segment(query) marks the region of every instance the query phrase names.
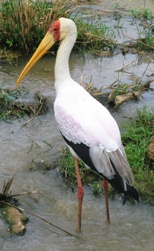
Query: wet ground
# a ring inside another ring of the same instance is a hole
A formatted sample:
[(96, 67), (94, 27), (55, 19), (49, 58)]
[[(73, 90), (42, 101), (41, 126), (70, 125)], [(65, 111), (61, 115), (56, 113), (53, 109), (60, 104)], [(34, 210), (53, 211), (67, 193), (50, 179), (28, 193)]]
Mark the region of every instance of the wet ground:
[[(89, 187), (85, 187), (85, 195), (83, 209), (82, 233), (78, 234), (75, 232), (77, 220), (77, 208), (76, 187), (74, 192), (66, 187), (65, 182), (57, 170), (43, 171), (44, 163), (50, 164), (57, 160), (61, 154), (64, 143), (59, 133), (54, 119), (53, 108), (53, 104), (55, 96), (54, 87), (54, 74), (53, 70), (55, 59), (55, 55), (49, 55), (41, 59), (39, 63), (35, 66), (24, 80), (22, 84), (28, 92), (33, 93), (38, 92), (47, 97), (49, 110), (47, 114), (39, 116), (34, 119), (24, 127), (21, 126), (27, 121), (28, 117), (18, 120), (13, 120), (11, 124), (0, 122), (0, 135), (1, 139), (0, 150), (0, 184), (12, 176), (16, 171), (16, 175), (13, 187), (13, 193), (16, 193), (37, 190), (37, 194), (33, 195), (21, 196), (20, 201), (22, 207), (39, 215), (69, 231), (73, 234), (77, 234), (80, 238), (71, 237), (59, 230), (32, 216), (28, 215), (30, 221), (27, 225), (27, 231), (24, 236), (10, 236), (2, 221), (0, 221), (0, 250), (5, 251), (9, 250), (16, 251), (21, 250), (45, 251), (49, 250), (58, 251), (99, 250), (105, 250), (109, 251), (116, 250), (137, 250), (141, 251), (145, 250), (152, 251), (154, 244), (153, 234), (154, 228), (154, 208), (143, 203), (132, 205), (128, 204), (122, 207), (122, 199), (118, 197), (110, 201), (111, 223), (108, 227), (105, 223), (105, 214), (104, 199), (103, 194), (96, 198)], [(132, 83), (132, 76), (141, 78), (145, 81), (149, 80), (154, 72), (153, 54), (139, 56), (136, 54), (128, 53), (124, 56), (120, 51), (116, 51), (114, 57), (105, 57), (97, 56), (86, 53), (72, 53), (70, 60), (70, 68), (72, 77), (77, 81), (81, 83), (81, 79), (87, 82), (91, 81), (97, 88), (109, 86), (118, 78), (121, 82)], [(141, 109), (145, 104), (149, 107), (154, 107), (153, 91), (150, 90), (141, 96), (139, 101), (128, 102), (124, 104), (117, 109), (111, 111), (118, 124), (127, 123), (128, 117), (136, 115), (136, 108)], [(19, 74), (28, 60), (28, 57), (21, 57), (17, 66), (6, 63), (1, 65), (0, 72), (0, 83), (6, 83), (6, 87), (14, 88), (15, 82)], [(130, 22), (130, 17), (126, 17), (121, 20), (123, 27), (128, 27)], [(132, 27), (130, 30), (136, 39), (136, 25), (134, 25), (134, 33)], [(126, 72), (119, 72), (118, 70), (126, 66)], [(104, 17), (107, 24), (111, 17)], [(110, 1), (106, 8), (111, 8)], [(101, 5), (96, 7), (101, 9)], [(146, 1), (148, 5), (150, 1)], [(146, 68), (146, 73), (143, 74)], [(53, 146), (52, 149), (49, 144)]]

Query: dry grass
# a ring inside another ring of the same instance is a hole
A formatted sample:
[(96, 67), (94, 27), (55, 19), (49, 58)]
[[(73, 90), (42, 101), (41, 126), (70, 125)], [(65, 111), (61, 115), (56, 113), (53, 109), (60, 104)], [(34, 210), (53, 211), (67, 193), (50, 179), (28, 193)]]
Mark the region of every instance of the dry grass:
[(20, 50), (28, 53), (29, 52), (35, 49), (38, 44), (48, 29), (52, 21), (62, 16), (65, 17), (69, 17), (70, 9), (72, 5), (70, 0), (64, 1), (60, 0), (54, 1), (54, 3), (45, 0), (43, 1), (29, 1), (31, 0), (24, 1), (20, 1), (18, 5), (17, 2), (13, 0), (9, 0), (8, 2), (2, 4), (0, 12), (0, 38), (1, 46), (4, 48), (7, 44), (11, 49)]

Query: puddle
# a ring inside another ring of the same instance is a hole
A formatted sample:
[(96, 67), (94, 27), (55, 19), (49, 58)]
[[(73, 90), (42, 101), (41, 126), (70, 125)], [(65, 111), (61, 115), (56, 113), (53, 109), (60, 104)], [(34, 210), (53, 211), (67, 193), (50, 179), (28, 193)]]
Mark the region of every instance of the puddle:
[[(36, 91), (49, 98), (48, 99), (49, 112), (33, 119), (26, 127), (22, 127), (28, 118), (17, 120), (13, 120), (11, 124), (0, 123), (1, 128), (0, 133), (1, 140), (0, 149), (0, 184), (12, 176), (16, 171), (15, 181), (13, 187), (13, 193), (25, 192), (31, 190), (36, 190), (39, 192), (34, 195), (20, 196), (20, 202), (22, 207), (43, 217), (55, 224), (75, 234), (77, 219), (77, 189), (73, 194), (72, 190), (67, 188), (64, 181), (57, 170), (44, 171), (35, 169), (30, 171), (33, 163), (52, 163), (60, 156), (64, 143), (58, 131), (53, 112), (53, 104), (55, 96), (54, 87), (54, 69), (55, 55), (47, 55), (40, 60), (23, 81), (22, 85), (31, 93)], [(83, 206), (83, 210), (82, 233), (78, 235), (84, 239), (78, 239), (71, 237), (36, 218), (28, 215), (30, 221), (27, 225), (27, 233), (22, 237), (14, 236), (10, 236), (2, 222), (0, 220), (0, 250), (5, 251), (10, 250), (14, 251), (23, 250), (44, 251), (48, 250), (59, 251), (83, 251), (105, 250), (109, 251), (116, 250), (137, 250), (141, 251), (145, 250), (152, 251), (154, 244), (153, 234), (154, 228), (154, 211), (152, 206), (147, 206), (142, 203), (133, 205), (128, 204), (122, 207), (122, 200), (118, 197), (110, 201), (111, 224), (106, 227), (105, 220), (104, 196), (94, 197), (90, 188), (85, 187), (85, 196)], [(149, 64), (145, 74), (143, 76), (142, 81), (147, 81), (154, 72), (153, 54), (141, 57), (137, 55), (129, 53), (124, 56), (120, 52), (116, 52), (113, 57), (100, 57), (86, 53), (79, 53), (74, 52), (71, 56), (70, 61), (70, 68), (72, 77), (79, 83), (81, 79), (85, 82), (91, 81), (98, 88), (110, 86), (116, 80), (127, 83), (132, 83), (131, 76), (141, 77), (147, 66)], [(141, 109), (145, 104), (149, 107), (154, 107), (153, 91), (143, 93), (139, 101), (127, 102), (115, 110), (111, 111), (119, 124), (127, 122), (126, 117), (134, 116), (137, 108)], [(6, 87), (14, 88), (16, 79), (28, 60), (28, 57), (20, 57), (17, 66), (5, 63), (1, 64), (0, 73), (0, 83), (6, 83)], [(126, 72), (118, 72), (118, 70), (126, 66)]]
[(100, 9), (100, 6), (104, 7), (106, 11), (107, 7), (108, 7), (110, 11), (111, 10), (115, 9), (115, 7), (119, 7), (119, 9), (126, 11), (130, 9), (134, 9), (141, 10), (145, 8), (150, 9), (152, 11), (154, 11), (154, 7), (153, 0), (124, 0), (120, 1), (122, 0), (100, 0), (98, 1), (100, 5), (99, 7)]

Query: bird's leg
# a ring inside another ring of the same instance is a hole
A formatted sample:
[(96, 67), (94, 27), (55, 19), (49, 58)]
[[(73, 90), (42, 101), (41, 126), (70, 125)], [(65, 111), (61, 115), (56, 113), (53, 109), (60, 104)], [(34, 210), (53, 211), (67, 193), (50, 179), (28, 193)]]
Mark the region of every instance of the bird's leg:
[(80, 173), (78, 161), (76, 158), (74, 158), (75, 166), (76, 173), (78, 186), (78, 229), (80, 232), (81, 228), (81, 221), (82, 207), (82, 203), (84, 195), (84, 193), (82, 185)]
[(108, 181), (104, 179), (103, 184), (105, 194), (105, 198), (106, 212), (106, 223), (109, 224), (110, 222), (109, 210), (108, 195)]

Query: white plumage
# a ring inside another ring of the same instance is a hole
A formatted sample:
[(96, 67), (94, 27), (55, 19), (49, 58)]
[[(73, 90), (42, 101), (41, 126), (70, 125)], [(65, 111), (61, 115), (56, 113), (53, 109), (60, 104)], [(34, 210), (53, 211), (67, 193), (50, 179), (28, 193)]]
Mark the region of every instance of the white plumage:
[[(70, 75), (68, 62), (69, 56), (77, 36), (77, 31), (74, 22), (68, 19), (60, 18), (61, 28), (62, 33), (60, 37), (61, 43), (57, 55), (55, 67), (55, 79), (56, 99), (54, 105), (55, 117), (61, 132), (67, 139), (75, 144), (78, 143), (78, 144), (82, 143), (90, 147), (90, 154), (92, 161), (99, 173), (101, 173), (110, 180), (116, 172), (111, 167), (109, 159), (112, 155), (112, 159), (118, 172), (129, 185), (132, 185), (133, 181), (133, 176), (123, 149), (121, 141), (119, 129), (117, 124), (107, 109), (95, 99), (81, 86), (72, 79)], [(114, 152), (116, 154), (110, 154)]]
[[(78, 183), (78, 197), (79, 201), (78, 224), (79, 230), (81, 227), (81, 213), (83, 194), (82, 185), (79, 172), (79, 168), (77, 158), (81, 159), (85, 164), (103, 176), (115, 188), (119, 191), (137, 200), (139, 196), (135, 188), (132, 186), (133, 182), (133, 177), (121, 140), (119, 129), (117, 124), (107, 109), (96, 100), (81, 86), (71, 78), (69, 68), (69, 57), (77, 36), (77, 30), (75, 24), (71, 19), (61, 18), (52, 24), (49, 30), (40, 44), (38, 48), (20, 75), (17, 81), (17, 85), (19, 84), (24, 76), (30, 69), (55, 42), (60, 41), (60, 45), (57, 54), (55, 66), (55, 79), (56, 99), (54, 105), (55, 116), (59, 129), (65, 140), (74, 158)], [(107, 220), (109, 221), (109, 214), (107, 196), (106, 197)]]
[(105, 107), (103, 106), (89, 94), (84, 90), (82, 86), (72, 80), (69, 80), (70, 86), (67, 85), (68, 89), (64, 87), (64, 91), (59, 95), (57, 91), (57, 96), (54, 104), (55, 116), (57, 122), (60, 130), (64, 137), (71, 141), (75, 144), (78, 143), (78, 144), (82, 143), (90, 147), (90, 154), (92, 161), (99, 173), (101, 173), (110, 180), (115, 173), (111, 167), (109, 159), (112, 155), (113, 162), (117, 170), (128, 184), (132, 186), (133, 177), (125, 154), (121, 142), (119, 129), (116, 122)]

